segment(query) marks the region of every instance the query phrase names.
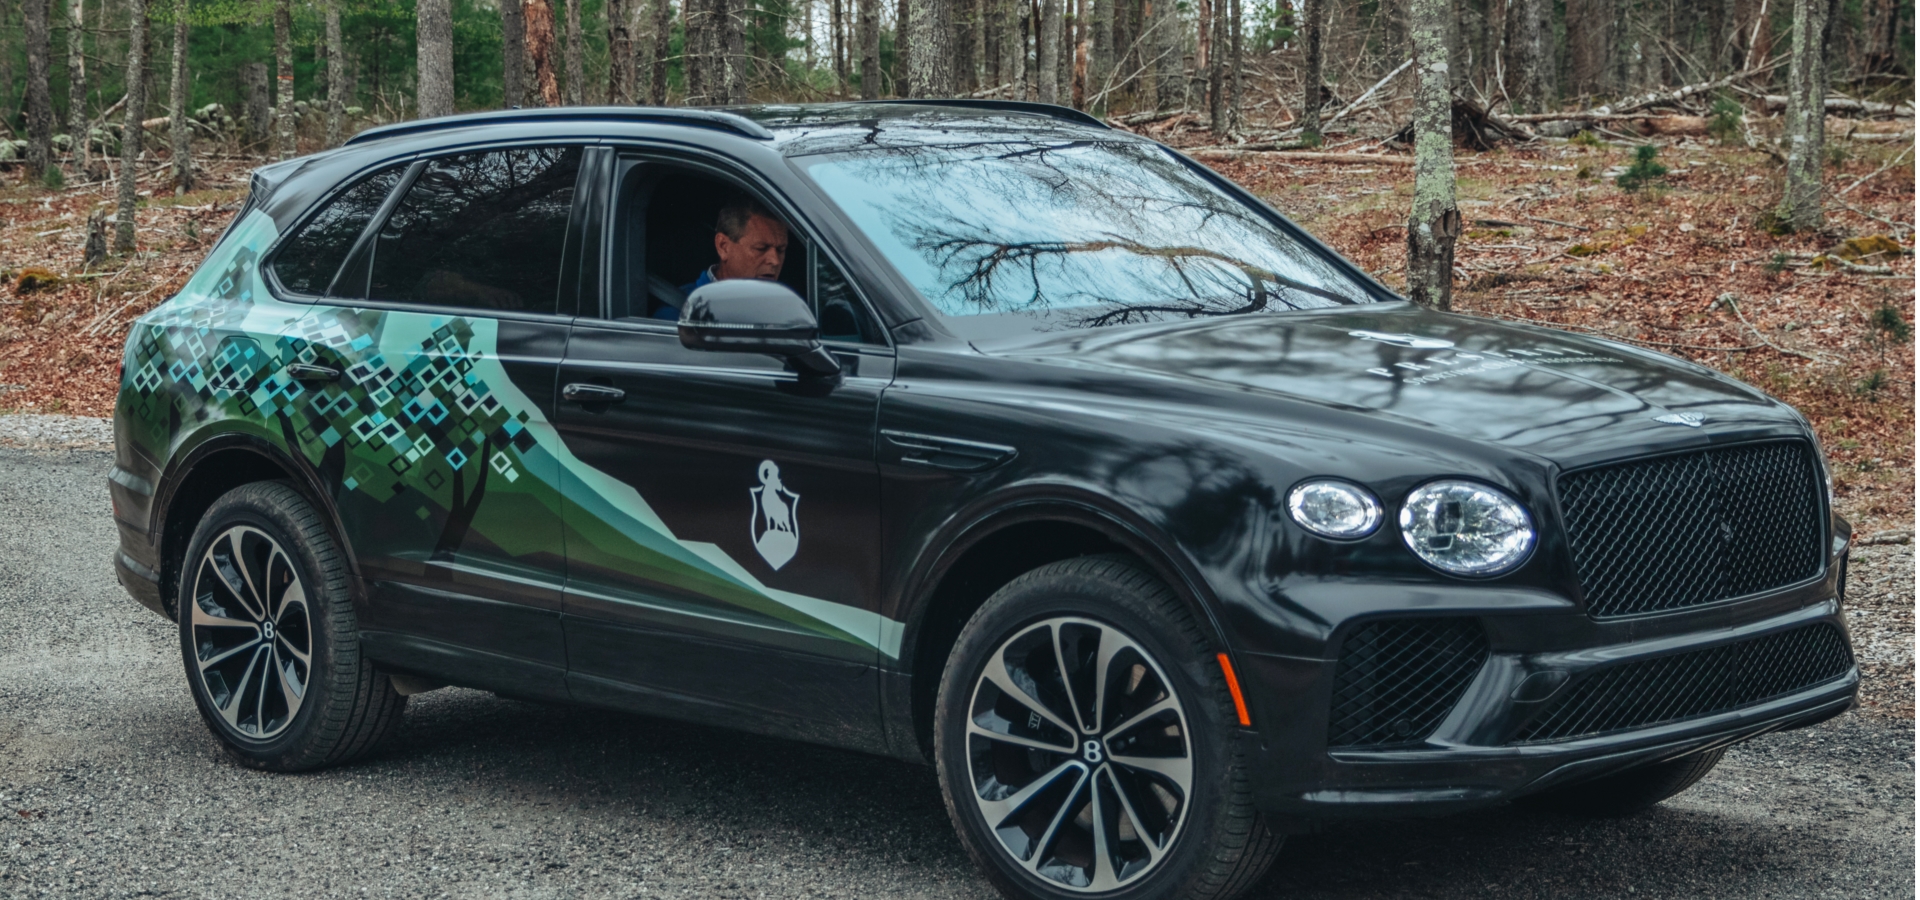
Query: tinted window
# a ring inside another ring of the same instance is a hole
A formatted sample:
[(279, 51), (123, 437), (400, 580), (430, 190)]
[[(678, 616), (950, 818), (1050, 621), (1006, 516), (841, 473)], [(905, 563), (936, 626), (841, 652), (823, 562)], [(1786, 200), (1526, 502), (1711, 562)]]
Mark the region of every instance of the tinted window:
[(303, 226), (274, 257), (272, 268), (281, 285), (290, 291), (323, 296), (357, 239), (398, 182), (404, 170), (403, 165), (382, 171), (360, 182), (338, 196)]
[(469, 154), (432, 160), (399, 203), (380, 232), (374, 251), (369, 292), (372, 299), (499, 310), (552, 312), (556, 309), (561, 260), (581, 156), (580, 148), (538, 148)]
[(1222, 191), (1161, 148), (1141, 141), (1073, 141), (1053, 143), (1019, 142), (863, 150), (817, 158), (805, 169), (921, 294), (963, 334), (974, 335), (1129, 324), (1370, 302), (1375, 297), (1327, 256), (1301, 242), (1260, 211)]

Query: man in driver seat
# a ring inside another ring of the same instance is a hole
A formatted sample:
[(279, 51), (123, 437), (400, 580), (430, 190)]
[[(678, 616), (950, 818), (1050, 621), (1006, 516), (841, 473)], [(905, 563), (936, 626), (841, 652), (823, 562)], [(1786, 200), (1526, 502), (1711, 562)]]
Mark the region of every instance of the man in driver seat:
[[(716, 281), (742, 278), (777, 279), (781, 273), (788, 243), (788, 229), (773, 213), (753, 199), (743, 198), (724, 205), (716, 215), (714, 243), (719, 262), (703, 271), (696, 280), (679, 288), (684, 297), (698, 288)], [(678, 321), (680, 308), (664, 304), (653, 313), (653, 318)]]

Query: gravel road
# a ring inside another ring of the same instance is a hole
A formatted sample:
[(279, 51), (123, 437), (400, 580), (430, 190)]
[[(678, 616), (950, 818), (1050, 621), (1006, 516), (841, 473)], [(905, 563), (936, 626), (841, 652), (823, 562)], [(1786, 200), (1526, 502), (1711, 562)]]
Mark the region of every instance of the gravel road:
[[(96, 451), (0, 449), (0, 897), (508, 897), (990, 897), (949, 829), (930, 771), (888, 760), (626, 715), (535, 706), (454, 688), (414, 697), (400, 739), (376, 759), (345, 769), (289, 777), (244, 770), (224, 760), (190, 704), (171, 627), (124, 596), (108, 565), (113, 539), (104, 481), (110, 458)], [(1345, 826), (1292, 839), (1255, 897), (1914, 897), (1913, 721), (1875, 710), (1911, 709), (1911, 618), (1904, 639), (1884, 628), (1904, 696), (1808, 730), (1761, 738), (1735, 749), (1706, 782), (1660, 808), (1629, 820), (1595, 822), (1502, 808), (1454, 819)], [(1910, 611), (1912, 553), (1898, 551), (1857, 562), (1853, 583), (1903, 586)]]

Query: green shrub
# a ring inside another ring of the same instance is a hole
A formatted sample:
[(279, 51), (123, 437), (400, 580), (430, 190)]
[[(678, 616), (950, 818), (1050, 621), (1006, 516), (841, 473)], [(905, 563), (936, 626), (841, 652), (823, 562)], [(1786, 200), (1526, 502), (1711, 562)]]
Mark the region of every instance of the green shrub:
[(1741, 104), (1729, 97), (1722, 95), (1712, 103), (1708, 128), (1711, 136), (1721, 143), (1731, 143), (1741, 138), (1742, 122), (1745, 110)]
[(1669, 169), (1655, 161), (1658, 149), (1651, 145), (1644, 145), (1635, 149), (1635, 159), (1626, 171), (1615, 179), (1617, 185), (1626, 191), (1633, 192), (1648, 186), (1667, 174)]

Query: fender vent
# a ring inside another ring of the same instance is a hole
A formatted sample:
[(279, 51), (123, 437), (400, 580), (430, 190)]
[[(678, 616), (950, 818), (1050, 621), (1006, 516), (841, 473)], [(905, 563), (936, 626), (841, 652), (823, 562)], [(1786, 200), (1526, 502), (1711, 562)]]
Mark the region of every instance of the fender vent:
[(1378, 748), (1419, 745), (1446, 718), (1490, 653), (1479, 621), (1469, 618), (1425, 618), (1370, 621), (1357, 628), (1344, 640), (1336, 669), (1329, 727), (1329, 748)]

